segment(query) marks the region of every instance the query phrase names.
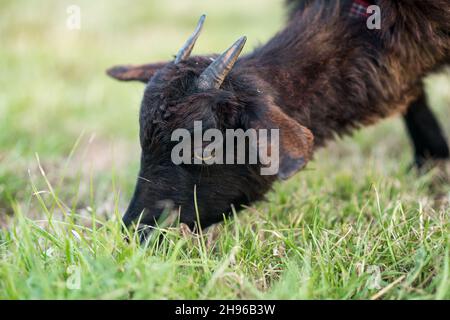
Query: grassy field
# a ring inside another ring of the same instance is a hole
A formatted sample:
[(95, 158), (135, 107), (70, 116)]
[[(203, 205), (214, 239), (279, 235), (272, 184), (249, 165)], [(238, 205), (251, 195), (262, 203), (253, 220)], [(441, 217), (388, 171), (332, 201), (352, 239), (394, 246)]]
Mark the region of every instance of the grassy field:
[[(103, 70), (114, 64), (156, 61), (170, 58), (189, 35), (201, 13), (209, 14), (195, 53), (220, 52), (243, 34), (249, 36), (246, 51), (267, 40), (283, 23), (282, 1), (174, 1), (44, 1), (2, 0), (0, 18), (0, 299), (96, 298), (107, 299), (241, 298), (298, 299), (450, 299), (450, 253), (449, 220), (450, 184), (439, 181), (436, 170), (420, 176), (408, 169), (412, 155), (401, 119), (391, 119), (330, 145), (319, 152), (306, 170), (287, 182), (275, 186), (267, 201), (249, 208), (233, 219), (197, 235), (178, 227), (160, 230), (167, 241), (150, 241), (146, 247), (124, 242), (118, 222), (132, 193), (139, 162), (137, 114), (143, 88), (141, 84), (119, 83), (107, 78)], [(438, 74), (427, 81), (431, 104), (440, 115), (448, 135), (450, 131), (450, 76)], [(68, 30), (66, 9), (71, 3), (81, 7), (81, 30)]]

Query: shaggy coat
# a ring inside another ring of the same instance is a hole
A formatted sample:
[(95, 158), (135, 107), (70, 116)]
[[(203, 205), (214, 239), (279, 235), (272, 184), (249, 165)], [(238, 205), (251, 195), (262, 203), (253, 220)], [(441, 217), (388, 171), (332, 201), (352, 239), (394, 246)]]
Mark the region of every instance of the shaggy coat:
[(423, 77), (450, 62), (450, 4), (449, 0), (381, 0), (372, 2), (381, 8), (381, 30), (368, 30), (365, 18), (349, 16), (351, 1), (288, 1), (292, 13), (286, 27), (264, 45), (238, 60), (219, 89), (199, 90), (194, 83), (215, 56), (196, 56), (177, 64), (169, 62), (136, 66), (122, 66), (109, 69), (109, 75), (121, 80), (139, 80), (147, 83), (140, 114), (141, 168), (134, 196), (124, 217), (124, 225), (129, 225), (142, 214), (141, 222), (151, 226), (159, 218), (168, 200), (180, 210), (180, 220), (192, 227), (196, 222), (194, 203), (194, 189), (199, 209), (201, 227), (223, 220), (223, 214), (229, 214), (232, 205), (238, 209), (262, 198), (277, 177), (259, 175), (258, 165), (186, 165), (176, 166), (170, 163), (171, 132), (178, 128), (192, 129), (193, 120), (202, 120), (206, 127), (224, 130), (228, 128), (279, 128), (281, 157), (278, 178), (286, 179), (299, 170), (312, 158), (313, 151), (335, 137), (350, 133), (357, 128), (368, 125), (395, 114), (406, 114), (405, 118), (416, 148), (416, 160), (419, 164), (427, 157), (448, 158), (448, 148), (440, 129), (424, 98), (422, 82)]

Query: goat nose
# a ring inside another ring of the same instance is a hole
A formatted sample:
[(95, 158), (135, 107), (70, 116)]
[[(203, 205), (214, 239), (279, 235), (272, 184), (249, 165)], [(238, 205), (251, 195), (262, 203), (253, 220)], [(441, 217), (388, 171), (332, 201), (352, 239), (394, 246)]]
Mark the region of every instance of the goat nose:
[(123, 216), (122, 221), (125, 226), (128, 227), (134, 222), (139, 219), (142, 214), (143, 214), (144, 208), (139, 209), (136, 205), (135, 201), (133, 198)]
[(128, 228), (131, 224), (133, 220), (130, 216), (128, 212), (128, 210), (124, 215), (122, 219), (122, 221), (125, 227)]

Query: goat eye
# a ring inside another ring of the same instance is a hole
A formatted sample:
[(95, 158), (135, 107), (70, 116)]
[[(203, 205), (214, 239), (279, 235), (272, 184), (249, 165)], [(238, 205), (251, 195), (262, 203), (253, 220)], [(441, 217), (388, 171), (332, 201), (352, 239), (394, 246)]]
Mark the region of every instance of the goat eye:
[(210, 150), (206, 147), (202, 147), (200, 148), (194, 149), (193, 154), (192, 161), (194, 161), (196, 159), (200, 160), (203, 162), (200, 164), (205, 165), (211, 165), (205, 162), (215, 157), (215, 151), (214, 149)]

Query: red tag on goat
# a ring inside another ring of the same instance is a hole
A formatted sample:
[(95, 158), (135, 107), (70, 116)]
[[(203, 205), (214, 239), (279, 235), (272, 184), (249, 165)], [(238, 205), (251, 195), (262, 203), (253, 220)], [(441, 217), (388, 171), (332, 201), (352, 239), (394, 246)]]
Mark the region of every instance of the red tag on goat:
[(355, 0), (352, 4), (350, 11), (350, 16), (356, 18), (366, 18), (368, 17), (367, 10), (370, 4), (367, 2), (363, 0)]

